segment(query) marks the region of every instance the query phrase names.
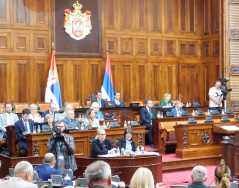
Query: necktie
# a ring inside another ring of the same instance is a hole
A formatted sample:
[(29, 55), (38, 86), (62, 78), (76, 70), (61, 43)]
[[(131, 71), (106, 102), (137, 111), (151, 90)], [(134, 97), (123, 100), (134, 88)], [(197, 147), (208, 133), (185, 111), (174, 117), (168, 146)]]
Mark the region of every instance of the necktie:
[(151, 109), (149, 109), (149, 113), (151, 118), (152, 118), (152, 114)]
[(101, 103), (99, 99), (98, 102), (98, 103), (101, 108)]
[(25, 127), (27, 132), (29, 133), (26, 121), (25, 123)]

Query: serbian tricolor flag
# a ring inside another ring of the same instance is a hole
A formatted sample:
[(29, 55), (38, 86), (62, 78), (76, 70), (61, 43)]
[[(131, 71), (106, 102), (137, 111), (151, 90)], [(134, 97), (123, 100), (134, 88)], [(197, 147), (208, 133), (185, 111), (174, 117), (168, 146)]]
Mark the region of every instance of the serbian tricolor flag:
[(60, 82), (59, 84), (57, 69), (55, 61), (55, 52), (53, 49), (52, 54), (51, 63), (49, 72), (48, 76), (46, 89), (45, 96), (45, 102), (51, 102), (51, 101), (56, 104), (57, 108), (58, 111), (60, 106), (61, 108), (62, 106), (62, 100), (61, 95)]
[(110, 60), (109, 54), (107, 54), (107, 57), (105, 70), (103, 82), (101, 90), (102, 92), (102, 98), (108, 100), (106, 101), (110, 101), (114, 100), (114, 93), (113, 82), (111, 69)]

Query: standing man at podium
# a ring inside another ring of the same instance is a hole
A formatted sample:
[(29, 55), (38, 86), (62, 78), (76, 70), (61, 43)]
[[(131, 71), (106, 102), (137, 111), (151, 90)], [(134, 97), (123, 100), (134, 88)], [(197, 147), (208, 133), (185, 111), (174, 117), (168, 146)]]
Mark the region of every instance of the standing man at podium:
[(221, 87), (221, 83), (218, 79), (215, 83), (215, 86), (210, 88), (209, 93), (209, 110), (219, 110), (217, 111), (221, 112), (222, 103), (223, 97), (223, 95), (220, 88)]
[(146, 129), (149, 130), (149, 134), (148, 132), (150, 143), (150, 147), (153, 148), (154, 148), (154, 141), (153, 128), (151, 120), (152, 118), (156, 118), (156, 111), (153, 107), (153, 104), (151, 99), (147, 99), (145, 103), (145, 107), (143, 107), (140, 111), (140, 118), (142, 122), (142, 126), (146, 126)]

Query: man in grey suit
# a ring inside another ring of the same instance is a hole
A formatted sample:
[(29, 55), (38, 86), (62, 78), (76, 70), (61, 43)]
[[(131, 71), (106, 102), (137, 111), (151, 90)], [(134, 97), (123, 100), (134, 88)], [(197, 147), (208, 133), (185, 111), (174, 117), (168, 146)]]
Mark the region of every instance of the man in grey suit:
[(68, 116), (64, 118), (64, 124), (66, 128), (66, 130), (69, 125), (70, 127), (73, 126), (77, 129), (79, 124), (80, 124), (79, 120), (77, 119), (75, 119), (75, 114), (73, 110), (68, 110), (67, 115)]
[[(0, 114), (0, 127), (1, 127), (5, 128), (5, 131), (1, 131), (5, 133), (2, 134), (2, 136), (8, 140), (7, 134), (6, 133), (6, 127), (10, 125), (14, 125), (16, 121), (20, 120), (19, 119), (17, 115), (18, 114), (12, 113), (12, 107), (11, 103), (6, 103), (5, 106), (5, 111), (7, 112)], [(2, 140), (1, 136), (0, 134), (0, 140)]]

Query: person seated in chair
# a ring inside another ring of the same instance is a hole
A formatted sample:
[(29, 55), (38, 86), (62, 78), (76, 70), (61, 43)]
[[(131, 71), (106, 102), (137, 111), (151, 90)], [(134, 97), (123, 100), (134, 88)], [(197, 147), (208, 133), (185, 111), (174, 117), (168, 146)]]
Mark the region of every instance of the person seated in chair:
[(188, 188), (207, 188), (209, 187), (205, 185), (205, 182), (207, 178), (207, 171), (205, 167), (198, 165), (199, 166), (195, 166), (192, 171), (192, 176), (191, 174), (192, 181), (191, 185), (188, 186)]
[[(62, 173), (58, 170), (54, 168), (54, 167), (56, 163), (55, 155), (52, 153), (46, 153), (43, 158), (43, 164), (38, 166), (34, 167), (34, 170), (38, 172), (39, 179), (42, 179), (44, 181), (48, 181), (48, 179), (51, 179), (51, 175), (58, 175), (63, 176)], [(67, 183), (68, 186), (73, 186), (73, 182), (72, 182), (70, 177), (68, 176), (64, 176), (66, 177), (63, 177), (63, 181)]]
[(73, 110), (68, 110), (67, 115), (68, 116), (64, 119), (64, 123), (66, 127), (68, 126), (72, 126), (76, 129), (78, 129), (78, 127), (80, 124), (79, 120), (75, 118), (75, 114)]
[(231, 172), (230, 168), (226, 165), (224, 160), (222, 159), (221, 158), (220, 165), (216, 167), (214, 175), (215, 175), (214, 178), (215, 184), (216, 182), (216, 187), (219, 188), (230, 188), (230, 182)]
[(136, 149), (136, 145), (133, 138), (133, 130), (129, 128), (127, 128), (126, 130), (125, 128), (124, 137), (119, 139), (118, 138), (117, 148), (118, 146), (121, 152), (121, 148), (124, 148), (124, 150), (135, 151), (136, 151), (137, 147)]
[(152, 118), (156, 118), (157, 117), (156, 115), (156, 111), (153, 107), (153, 104), (151, 99), (147, 99), (145, 103), (145, 107), (143, 107), (140, 111), (140, 118), (142, 122), (142, 126), (146, 126), (146, 129), (149, 130), (148, 136), (149, 134), (150, 147), (153, 148), (154, 148), (154, 142), (153, 127), (151, 121)]
[(55, 103), (54, 103), (50, 103), (49, 106), (49, 110), (46, 111), (42, 113), (42, 117), (44, 117), (45, 119), (46, 114), (52, 114), (53, 115), (53, 119), (55, 122), (55, 114), (60, 112), (57, 111), (57, 108)]
[(182, 104), (183, 103), (180, 102), (176, 103), (175, 109), (174, 107), (171, 111), (174, 117), (181, 117), (184, 110), (182, 108)]
[(115, 98), (115, 100), (111, 101), (110, 105), (111, 103), (111, 105), (120, 106), (125, 106), (124, 102), (122, 101), (120, 101), (120, 92), (115, 92), (114, 96)]
[[(87, 119), (86, 118), (84, 124), (89, 127), (98, 127), (98, 129), (100, 125), (99, 123), (99, 119), (95, 118), (96, 116), (95, 111), (93, 109), (89, 109), (86, 111), (86, 115)], [(86, 126), (85, 128), (87, 128)]]
[(98, 90), (96, 93), (96, 97), (92, 98), (91, 103), (92, 105), (95, 101), (96, 102), (99, 104), (99, 107), (108, 107), (108, 105), (106, 101), (107, 100), (102, 99), (102, 91)]
[(114, 149), (113, 151), (114, 146), (113, 145), (108, 138), (107, 140), (106, 137), (106, 133), (104, 129), (98, 129), (97, 131), (97, 135), (95, 140), (93, 141), (92, 146), (92, 151), (90, 155), (90, 158), (97, 158), (97, 155), (108, 154), (115, 154)]
[(30, 119), (30, 115), (31, 113), (29, 109), (25, 108), (22, 112), (22, 118), (15, 123), (15, 131), (18, 138), (19, 139), (18, 144), (18, 148), (20, 151), (20, 155), (23, 156), (28, 156), (28, 149), (27, 147), (25, 135), (30, 134), (33, 132), (34, 121)]
[(35, 104), (31, 104), (29, 107), (30, 112), (31, 110), (30, 119), (31, 119), (35, 122), (41, 122), (41, 117), (39, 113), (37, 111), (38, 106)]
[(90, 108), (91, 110), (92, 108), (95, 113), (95, 118), (97, 118), (99, 120), (103, 120), (104, 118), (104, 117), (101, 111), (99, 111), (100, 109), (100, 107), (98, 103), (96, 102), (92, 103), (92, 104)]

